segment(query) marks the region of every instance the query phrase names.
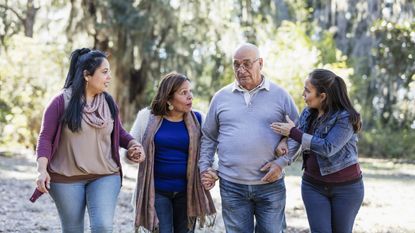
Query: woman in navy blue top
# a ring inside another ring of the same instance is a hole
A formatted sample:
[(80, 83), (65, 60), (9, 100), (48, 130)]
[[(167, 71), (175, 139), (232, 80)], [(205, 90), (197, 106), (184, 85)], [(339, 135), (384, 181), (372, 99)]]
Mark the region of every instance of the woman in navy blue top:
[(317, 69), (312, 72), (306, 80), (303, 95), (307, 107), (301, 114), (297, 127), (287, 116), (287, 123), (279, 122), (272, 123), (271, 127), (275, 132), (289, 137), (288, 143), (289, 147), (288, 154), (284, 155), (290, 163), (295, 157), (294, 155), (300, 145), (302, 146), (303, 166), (304, 171), (302, 179), (302, 197), (305, 205), (311, 232), (328, 233), (352, 233), (354, 221), (363, 201), (364, 189), (360, 167), (358, 162), (357, 143), (357, 133), (361, 128), (360, 114), (354, 109), (347, 94), (347, 89), (344, 80), (329, 70)]
[(136, 215), (135, 222), (136, 230), (146, 230), (151, 232), (168, 233), (182, 233), (193, 232), (196, 221), (199, 221), (200, 226), (211, 226), (214, 221), (215, 210), (210, 193), (202, 187), (197, 163), (199, 156), (199, 149), (201, 133), (201, 124), (202, 118), (199, 112), (192, 111), (192, 102), (193, 98), (190, 81), (186, 76), (176, 73), (170, 73), (163, 78), (150, 107), (140, 111), (130, 133), (142, 144), (147, 156), (145, 161), (139, 167), (135, 200)]
[[(189, 135), (183, 120), (175, 121), (166, 117), (163, 121), (154, 138), (155, 148), (155, 156), (154, 169), (155, 187), (156, 191), (173, 192), (186, 192), (186, 174), (189, 143)], [(200, 118), (200, 114), (195, 112), (199, 120)]]

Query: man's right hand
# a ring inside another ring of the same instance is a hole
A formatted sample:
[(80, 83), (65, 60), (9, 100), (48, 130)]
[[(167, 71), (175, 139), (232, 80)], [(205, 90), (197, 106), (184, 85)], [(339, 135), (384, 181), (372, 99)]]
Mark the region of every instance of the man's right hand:
[(212, 168), (208, 168), (208, 169), (202, 172), (201, 176), (201, 180), (202, 184), (205, 189), (206, 190), (210, 190), (215, 186), (215, 182), (220, 178), (217, 175), (217, 171)]
[(261, 181), (270, 183), (275, 181), (279, 179), (282, 173), (282, 168), (278, 165), (272, 162), (269, 162), (263, 166), (260, 170), (260, 171), (264, 172), (268, 171), (265, 176), (261, 179)]

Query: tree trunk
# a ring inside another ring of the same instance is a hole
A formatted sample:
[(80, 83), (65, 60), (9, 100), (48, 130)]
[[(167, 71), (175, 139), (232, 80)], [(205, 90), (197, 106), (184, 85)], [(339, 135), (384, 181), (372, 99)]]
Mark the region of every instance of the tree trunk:
[(33, 38), (33, 32), (35, 21), (36, 15), (39, 8), (35, 8), (33, 1), (34, 0), (28, 0), (26, 5), (27, 7), (26, 12), (26, 16), (23, 23), (24, 23), (24, 30), (25, 36)]

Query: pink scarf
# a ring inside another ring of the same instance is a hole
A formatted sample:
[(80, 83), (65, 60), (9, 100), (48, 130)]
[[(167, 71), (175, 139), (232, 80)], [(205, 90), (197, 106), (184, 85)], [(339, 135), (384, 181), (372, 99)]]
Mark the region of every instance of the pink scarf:
[(100, 93), (95, 96), (90, 106), (86, 105), (84, 106), (83, 113), (83, 119), (90, 125), (96, 128), (103, 128), (110, 124), (112, 119), (108, 104), (106, 102), (104, 93)]

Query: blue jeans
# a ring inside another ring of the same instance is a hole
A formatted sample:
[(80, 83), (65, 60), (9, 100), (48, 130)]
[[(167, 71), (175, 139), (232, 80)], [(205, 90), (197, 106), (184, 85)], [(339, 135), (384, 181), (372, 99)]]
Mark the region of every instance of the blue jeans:
[(89, 181), (83, 181), (71, 183), (50, 183), (50, 194), (54, 200), (59, 214), (63, 233), (80, 233), (84, 232), (84, 221), (85, 209), (87, 206), (89, 215), (91, 232), (94, 233), (108, 233), (112, 232), (113, 226), (113, 218), (119, 192), (121, 185), (121, 179), (119, 174), (114, 175), (110, 175)]
[(155, 205), (157, 216), (159, 220), (159, 233), (188, 233), (193, 232), (193, 229), (188, 230), (187, 207), (187, 199), (186, 192), (168, 192), (156, 190), (155, 197)]
[(321, 186), (313, 184), (303, 179), (302, 182), (302, 197), (306, 210), (311, 232), (314, 233), (351, 233), (353, 228), (354, 221), (357, 214), (363, 201), (364, 193), (364, 188), (363, 181), (361, 180), (355, 183), (339, 186)]
[(272, 183), (257, 185), (246, 185), (234, 183), (220, 178), (220, 191), (222, 202), (222, 212), (225, 228), (227, 233), (250, 233), (254, 232), (254, 216), (256, 221), (255, 232), (258, 233), (281, 233), (285, 224), (285, 215), (284, 215), (286, 199), (286, 192), (284, 178)]

